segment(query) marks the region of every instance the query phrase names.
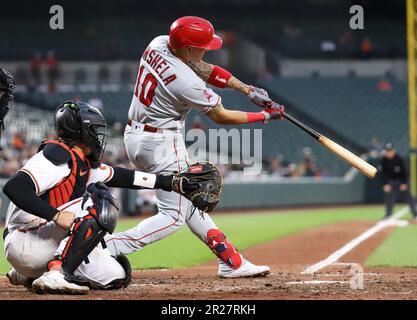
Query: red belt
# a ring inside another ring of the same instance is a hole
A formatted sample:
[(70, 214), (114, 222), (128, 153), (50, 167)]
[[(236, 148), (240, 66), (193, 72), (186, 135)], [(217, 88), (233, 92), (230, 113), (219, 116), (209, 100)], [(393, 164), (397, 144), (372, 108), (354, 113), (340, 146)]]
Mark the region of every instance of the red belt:
[[(158, 132), (162, 132), (162, 129), (150, 126), (145, 124), (143, 130), (143, 131), (155, 133)], [(132, 120), (129, 119), (127, 122), (128, 125), (131, 126), (132, 126)]]

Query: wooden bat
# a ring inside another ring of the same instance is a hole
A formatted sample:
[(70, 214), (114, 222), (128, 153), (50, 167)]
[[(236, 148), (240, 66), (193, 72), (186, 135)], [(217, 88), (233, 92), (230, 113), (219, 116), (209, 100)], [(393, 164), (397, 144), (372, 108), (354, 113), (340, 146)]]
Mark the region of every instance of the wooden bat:
[(317, 140), (328, 149), (334, 153), (347, 163), (357, 169), (362, 173), (369, 178), (374, 178), (376, 174), (377, 170), (376, 168), (365, 161), (345, 148), (323, 135), (317, 132), (300, 121), (296, 119), (287, 113), (285, 111), (282, 116), (306, 132), (311, 136)]

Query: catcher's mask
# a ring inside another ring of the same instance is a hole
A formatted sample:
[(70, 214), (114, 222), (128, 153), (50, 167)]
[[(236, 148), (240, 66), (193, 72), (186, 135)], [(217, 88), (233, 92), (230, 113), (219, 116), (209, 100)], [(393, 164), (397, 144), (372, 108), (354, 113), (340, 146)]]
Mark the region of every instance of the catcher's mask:
[(4, 69), (0, 68), (0, 118), (1, 130), (3, 126), (3, 121), (7, 114), (10, 106), (13, 102), (14, 98), (13, 92), (15, 88), (15, 82), (12, 75), (8, 71)]
[(77, 142), (81, 142), (88, 146), (91, 151), (91, 158), (96, 161), (100, 160), (106, 147), (107, 141), (107, 123), (101, 112), (96, 108), (84, 102), (66, 101), (57, 108), (54, 115), (55, 129), (59, 139), (71, 145)]

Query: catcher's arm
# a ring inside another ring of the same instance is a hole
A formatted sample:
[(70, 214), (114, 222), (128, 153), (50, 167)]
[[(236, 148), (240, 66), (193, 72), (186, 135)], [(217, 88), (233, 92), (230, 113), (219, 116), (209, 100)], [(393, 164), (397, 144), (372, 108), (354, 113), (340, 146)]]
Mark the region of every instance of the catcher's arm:
[(214, 184), (212, 180), (217, 171), (211, 166), (204, 166), (202, 172), (192, 171), (194, 167), (192, 166), (185, 172), (170, 174), (172, 175), (159, 175), (137, 171), (119, 167), (112, 167), (113, 171), (113, 177), (104, 184), (109, 187), (136, 189), (161, 189), (167, 191), (173, 191), (182, 195), (191, 201), (195, 206), (204, 211), (207, 206), (207, 200), (202, 199), (204, 194), (209, 194), (206, 189)]

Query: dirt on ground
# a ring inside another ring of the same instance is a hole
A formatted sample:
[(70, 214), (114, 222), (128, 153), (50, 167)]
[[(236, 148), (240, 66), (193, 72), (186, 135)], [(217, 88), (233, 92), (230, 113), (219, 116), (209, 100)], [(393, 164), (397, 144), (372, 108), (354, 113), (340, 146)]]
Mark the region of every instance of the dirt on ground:
[(417, 268), (362, 268), (361, 265), (366, 259), (394, 228), (385, 228), (358, 246), (340, 259), (339, 264), (330, 265), (312, 274), (301, 274), (306, 268), (322, 260), (371, 227), (376, 222), (346, 222), (311, 229), (305, 232), (289, 236), (245, 250), (243, 254), (249, 260), (257, 264), (265, 264), (271, 266), (271, 274), (262, 278), (236, 279), (221, 279), (217, 277), (217, 264), (215, 260), (204, 265), (187, 269), (169, 270), (151, 270), (135, 271), (133, 282), (128, 288), (116, 291), (91, 291), (88, 295), (80, 296), (58, 295), (37, 295), (20, 286), (10, 285), (6, 277), (0, 277), (0, 299), (32, 299), (98, 300), (107, 299), (130, 300), (175, 300), (179, 299), (190, 300), (222, 299), (237, 300), (318, 299), (417, 299)]

